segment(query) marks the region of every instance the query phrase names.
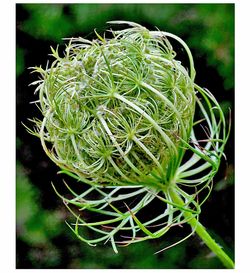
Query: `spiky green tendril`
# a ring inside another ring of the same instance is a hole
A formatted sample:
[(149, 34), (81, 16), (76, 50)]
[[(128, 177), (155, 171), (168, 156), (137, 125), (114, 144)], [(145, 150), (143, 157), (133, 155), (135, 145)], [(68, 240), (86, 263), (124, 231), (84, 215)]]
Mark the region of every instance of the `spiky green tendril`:
[[(189, 221), (193, 218), (198, 219), (201, 206), (211, 191), (213, 178), (218, 169), (228, 135), (224, 115), (218, 103), (211, 93), (195, 84), (194, 79), (195, 73), (192, 55), (186, 44), (178, 37), (170, 33), (158, 31), (150, 31), (140, 25), (129, 22), (131, 28), (112, 32), (113, 37), (109, 39), (104, 38), (97, 34), (97, 40), (90, 41), (82, 38), (72, 38), (66, 48), (64, 57), (60, 57), (57, 50), (51, 49), (55, 60), (51, 66), (44, 69), (37, 67), (33, 70), (39, 72), (42, 78), (33, 84), (38, 84), (39, 100), (43, 120), (34, 120), (36, 128), (32, 133), (38, 136), (47, 155), (67, 174), (90, 186), (81, 193), (76, 193), (66, 184), (72, 195), (72, 199), (68, 199), (56, 191), (68, 208), (76, 218), (76, 223), (69, 226), (78, 238), (91, 245), (110, 241), (115, 252), (117, 252), (116, 244), (123, 245), (160, 237), (172, 227)], [(178, 40), (186, 51), (190, 62), (189, 74), (177, 58), (168, 38)], [(147, 214), (147, 208), (154, 200), (159, 200), (165, 204), (156, 215), (141, 219), (141, 215)], [(87, 221), (78, 215), (86, 210), (100, 220)], [(79, 232), (80, 228), (90, 229), (90, 233), (98, 234), (93, 238), (86, 238)], [(198, 200), (198, 196), (202, 190), (207, 190), (204, 200)], [(200, 114), (199, 119), (194, 121), (195, 106)], [(200, 141), (196, 136), (196, 132), (204, 136)], [(79, 208), (80, 212), (76, 212), (71, 205)], [(189, 158), (182, 160), (185, 152)], [(176, 195), (181, 202), (176, 202)]]

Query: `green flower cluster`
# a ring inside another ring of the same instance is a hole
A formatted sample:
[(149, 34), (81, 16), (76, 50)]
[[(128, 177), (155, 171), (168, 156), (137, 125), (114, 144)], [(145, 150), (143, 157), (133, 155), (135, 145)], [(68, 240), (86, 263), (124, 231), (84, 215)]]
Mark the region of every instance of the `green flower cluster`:
[[(71, 38), (63, 57), (59, 57), (58, 50), (51, 49), (55, 60), (48, 68), (35, 67), (34, 71), (39, 72), (42, 78), (32, 84), (38, 84), (39, 98), (39, 105), (43, 116), (42, 120), (33, 119), (36, 125), (34, 131), (28, 130), (38, 136), (47, 155), (61, 168), (63, 172), (89, 185), (86, 190), (86, 184), (79, 194), (66, 184), (72, 197), (64, 197), (54, 188), (76, 220), (74, 224), (69, 226), (79, 239), (91, 245), (110, 241), (114, 251), (118, 252), (117, 245), (125, 245), (163, 236), (171, 228), (188, 222), (193, 229), (182, 241), (196, 232), (213, 252), (219, 257), (226, 267), (233, 268), (233, 262), (215, 242), (198, 220), (202, 205), (208, 197), (212, 189), (212, 180), (218, 170), (225, 145), (229, 135), (223, 111), (211, 93), (194, 83), (195, 73), (192, 55), (186, 43), (177, 36), (168, 32), (150, 31), (136, 23), (126, 22), (133, 27), (117, 31), (111, 31), (112, 38), (106, 39), (96, 33), (98, 39), (91, 41), (81, 38)], [(174, 39), (181, 44), (187, 54), (190, 65), (189, 73), (177, 59), (168, 38)], [(154, 214), (147, 213), (153, 201), (157, 208)], [(198, 119), (194, 120), (195, 107), (198, 111)], [(94, 216), (86, 219), (85, 211)], [(197, 197), (203, 191), (208, 193), (202, 194), (203, 199)], [(88, 236), (87, 230), (96, 235)], [(79, 234), (82, 228), (84, 235)], [(77, 212), (71, 207), (78, 208)], [(119, 21), (115, 23), (126, 23)]]
[[(82, 38), (72, 39), (66, 48), (64, 57), (60, 57), (57, 50), (52, 49), (55, 60), (50, 67), (43, 71), (40, 67), (34, 69), (44, 77), (39, 83), (40, 101), (42, 113), (45, 117), (43, 121), (37, 123), (40, 136), (43, 141), (44, 149), (53, 161), (62, 168), (76, 174), (80, 177), (88, 179), (90, 183), (113, 184), (140, 184), (144, 185), (148, 183), (156, 187), (169, 181), (171, 173), (178, 168), (183, 154), (181, 146), (181, 140), (188, 141), (192, 127), (195, 104), (194, 84), (187, 71), (175, 57), (175, 53), (167, 38), (161, 35), (156, 35), (140, 25), (133, 24), (133, 28), (112, 32), (112, 38), (106, 40), (96, 33), (98, 39), (91, 41)], [(51, 143), (50, 148), (46, 146), (45, 141)]]

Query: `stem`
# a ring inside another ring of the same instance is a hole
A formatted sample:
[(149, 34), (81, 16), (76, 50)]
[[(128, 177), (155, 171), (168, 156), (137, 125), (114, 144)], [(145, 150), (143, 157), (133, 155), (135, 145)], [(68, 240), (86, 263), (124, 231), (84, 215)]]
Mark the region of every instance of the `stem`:
[[(234, 263), (231, 259), (215, 241), (208, 233), (203, 225), (195, 218), (191, 212), (185, 211), (184, 210), (184, 215), (186, 219), (189, 219), (188, 222), (193, 229), (194, 229), (197, 234), (208, 247), (212, 252), (214, 252), (226, 268), (231, 269), (235, 268), (234, 267)], [(173, 190), (175, 189), (170, 189), (169, 192), (171, 197), (176, 204), (183, 206), (185, 206), (185, 205), (183, 201), (179, 195)]]

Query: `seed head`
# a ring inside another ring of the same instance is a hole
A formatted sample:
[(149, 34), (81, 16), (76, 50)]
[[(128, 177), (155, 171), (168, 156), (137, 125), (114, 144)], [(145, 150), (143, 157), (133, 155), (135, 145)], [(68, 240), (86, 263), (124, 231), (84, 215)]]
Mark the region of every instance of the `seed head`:
[[(112, 37), (107, 39), (96, 33), (98, 39), (90, 41), (82, 38), (72, 38), (66, 48), (63, 56), (59, 56), (58, 50), (51, 49), (56, 61), (45, 69), (37, 66), (34, 71), (39, 72), (42, 78), (32, 84), (38, 84), (39, 98), (39, 106), (43, 116), (43, 120), (34, 119), (35, 129), (29, 131), (39, 137), (45, 152), (65, 173), (89, 185), (88, 189), (83, 188), (83, 192), (77, 193), (66, 184), (72, 195), (72, 199), (63, 196), (55, 190), (75, 217), (77, 222), (70, 227), (77, 237), (91, 245), (104, 241), (110, 241), (115, 252), (117, 252), (116, 244), (128, 244), (154, 238), (159, 238), (171, 228), (183, 224), (193, 218), (198, 218), (201, 204), (206, 200), (212, 189), (212, 180), (219, 167), (228, 134), (224, 115), (220, 106), (211, 93), (194, 83), (195, 71), (192, 55), (187, 45), (177, 36), (168, 32), (150, 31), (136, 23), (126, 22), (132, 27), (118, 31), (111, 31)], [(168, 39), (174, 39), (182, 45), (188, 56), (190, 63), (188, 72), (178, 59)], [(94, 214), (94, 220), (87, 222), (70, 207), (74, 206)], [(87, 238), (79, 233), (79, 228), (87, 228), (99, 235), (93, 239)], [(161, 202), (153, 214), (148, 213), (148, 209), (156, 201)], [(206, 189), (207, 193), (202, 201), (197, 195)], [(195, 108), (198, 108), (198, 119), (194, 120)], [(204, 137), (200, 140), (196, 135), (197, 130)]]
[[(70, 171), (96, 184), (144, 184), (149, 177), (153, 182), (155, 175), (157, 178), (151, 186), (157, 186), (157, 180), (164, 184), (170, 179), (165, 176), (165, 170), (170, 167), (175, 169), (179, 167), (182, 151), (181, 140), (188, 141), (192, 126), (195, 104), (195, 95), (193, 82), (181, 62), (176, 59), (176, 55), (166, 37), (162, 36), (157, 37), (144, 27), (138, 26), (111, 33), (113, 38), (108, 39), (102, 38), (98, 33), (96, 40), (91, 41), (80, 38), (76, 39), (71, 39), (65, 50), (64, 56), (60, 57), (57, 50), (52, 49), (52, 55), (56, 58), (51, 67), (42, 71), (43, 80), (39, 84), (40, 99), (42, 112), (44, 118), (43, 122), (37, 125), (45, 148), (45, 141), (50, 143), (45, 149), (50, 158), (61, 167)], [(41, 73), (41, 67), (35, 70)]]

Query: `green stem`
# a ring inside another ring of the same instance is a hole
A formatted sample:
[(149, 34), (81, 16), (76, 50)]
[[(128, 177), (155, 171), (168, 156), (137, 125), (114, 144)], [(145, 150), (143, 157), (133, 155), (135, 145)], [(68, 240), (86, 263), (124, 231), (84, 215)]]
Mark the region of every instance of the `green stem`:
[[(194, 229), (197, 234), (208, 247), (211, 251), (215, 253), (220, 260), (224, 265), (225, 267), (229, 269), (233, 269), (234, 267), (234, 263), (231, 259), (215, 241), (208, 233), (203, 225), (195, 218), (191, 212), (185, 211), (184, 210), (184, 215), (188, 220), (189, 218), (188, 222), (193, 229)], [(169, 193), (175, 203), (182, 206), (186, 206), (185, 205), (183, 201), (179, 195), (173, 190), (175, 189), (170, 189)]]

